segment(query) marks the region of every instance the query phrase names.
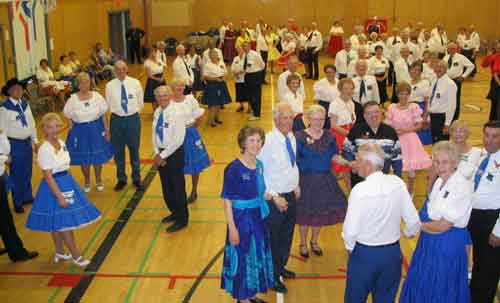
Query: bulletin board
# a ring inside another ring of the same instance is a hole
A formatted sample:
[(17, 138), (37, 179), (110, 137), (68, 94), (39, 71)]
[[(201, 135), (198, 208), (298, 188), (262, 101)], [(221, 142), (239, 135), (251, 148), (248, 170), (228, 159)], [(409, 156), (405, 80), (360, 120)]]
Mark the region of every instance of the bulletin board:
[(152, 15), (152, 26), (155, 27), (178, 26), (192, 26), (191, 17), (191, 1), (153, 0), (151, 8), (152, 8), (151, 17)]

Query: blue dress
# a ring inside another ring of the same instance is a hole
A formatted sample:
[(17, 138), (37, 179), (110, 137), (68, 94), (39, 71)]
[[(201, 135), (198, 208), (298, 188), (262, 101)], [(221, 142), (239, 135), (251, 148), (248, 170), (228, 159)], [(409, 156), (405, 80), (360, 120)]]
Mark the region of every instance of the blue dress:
[(183, 146), (184, 148), (184, 174), (195, 175), (201, 173), (205, 169), (211, 165), (210, 160), (206, 148), (196, 127), (192, 126), (187, 128), (186, 127), (186, 132)]
[[(400, 296), (400, 303), (470, 303), (470, 293), (468, 283), (468, 260), (466, 250), (466, 246), (470, 244), (470, 234), (466, 228), (459, 228), (453, 227), (446, 232), (439, 234), (433, 234), (422, 232), (418, 241)], [(432, 220), (428, 217), (427, 207), (427, 200), (419, 214), (422, 222), (428, 222)]]
[(73, 122), (73, 126), (69, 131), (67, 136), (66, 145), (71, 157), (71, 165), (100, 165), (109, 161), (113, 156), (113, 149), (111, 144), (112, 143), (106, 140), (104, 123), (102, 117), (90, 122), (80, 123)]
[(240, 243), (234, 247), (229, 240), (229, 235), (227, 231), (222, 273), (221, 288), (231, 294), (233, 298), (240, 300), (252, 298), (258, 293), (263, 293), (275, 285), (269, 232), (266, 227), (264, 219), (269, 213), (268, 205), (264, 199), (265, 184), (264, 184), (262, 163), (257, 160), (257, 169), (253, 170), (248, 168), (237, 159), (227, 166), (224, 172), (224, 182), (221, 197), (232, 201), (232, 208), (235, 225), (239, 233)]

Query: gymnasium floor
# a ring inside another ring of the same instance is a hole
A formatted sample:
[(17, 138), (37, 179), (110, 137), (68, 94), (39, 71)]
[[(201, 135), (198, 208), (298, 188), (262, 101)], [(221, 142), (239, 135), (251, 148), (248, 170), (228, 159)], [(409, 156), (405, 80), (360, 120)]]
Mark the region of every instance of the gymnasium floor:
[[(28, 249), (39, 251), (41, 255), (32, 261), (16, 264), (11, 263), (6, 256), (0, 257), (0, 296), (2, 302), (176, 302), (234, 302), (220, 288), (220, 273), (225, 235), (225, 222), (222, 201), (219, 197), (224, 167), (240, 152), (235, 141), (238, 129), (247, 123), (246, 114), (236, 113), (236, 104), (228, 105), (222, 114), (223, 126), (212, 129), (203, 122), (199, 129), (214, 164), (201, 175), (198, 201), (190, 207), (190, 220), (188, 228), (176, 234), (167, 234), (161, 219), (168, 214), (161, 195), (160, 181), (151, 165), (152, 148), (151, 143), (151, 127), (152, 113), (151, 106), (147, 104), (142, 115), (142, 145), (141, 149), (142, 177), (147, 188), (144, 193), (137, 193), (131, 184), (118, 194), (112, 190), (116, 180), (114, 162), (105, 165), (104, 173), (105, 191), (101, 193), (91, 192), (89, 197), (103, 213), (102, 219), (95, 224), (76, 232), (78, 244), (85, 256), (93, 260), (86, 272), (68, 263), (52, 264), (54, 249), (49, 234), (29, 231), (24, 226), (27, 214), (14, 216), (19, 233)], [(307, 261), (298, 256), (298, 232), (294, 243), (288, 267), (298, 273), (297, 279), (287, 281), (289, 292), (284, 298), (284, 302), (334, 303), (343, 301), (347, 255), (340, 234), (342, 228), (338, 226), (324, 228), (320, 237), (320, 245), (324, 251), (324, 257), (312, 257)], [(481, 70), (474, 80), (465, 82), (462, 99), (462, 118), (469, 121), (472, 129), (471, 144), (481, 145), (481, 127), (488, 117), (489, 103), (484, 97), (487, 93), (490, 78), (488, 70)], [(263, 86), (263, 120), (253, 123), (269, 130), (272, 126), (271, 111), (277, 99), (276, 84), (278, 74), (267, 76), (270, 85)], [(406, 270), (417, 240), (402, 239), (401, 243), (404, 256), (403, 276)], [(422, 206), (425, 173), (419, 173), (415, 202), (418, 207)], [(130, 73), (144, 81), (145, 76), (141, 67), (137, 65), (130, 68)], [(312, 101), (312, 80), (306, 80), (307, 106)], [(40, 178), (40, 173), (35, 163), (33, 183), (36, 191)], [(79, 168), (72, 168), (73, 174), (82, 185), (82, 176)], [(282, 301), (271, 291), (265, 298), (271, 302)], [(234, 97), (234, 84), (230, 79), (228, 85)], [(331, 63), (333, 59), (322, 57), (322, 64)], [(66, 132), (60, 136), (65, 139)]]

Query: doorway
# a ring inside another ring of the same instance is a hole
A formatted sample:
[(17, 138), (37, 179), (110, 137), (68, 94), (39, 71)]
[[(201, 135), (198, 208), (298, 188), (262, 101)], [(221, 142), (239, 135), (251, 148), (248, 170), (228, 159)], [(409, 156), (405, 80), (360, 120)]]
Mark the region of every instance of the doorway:
[(128, 58), (128, 53), (126, 37), (126, 32), (130, 24), (130, 14), (129, 10), (124, 10), (120, 11), (116, 11), (108, 12), (108, 18), (109, 38), (110, 46), (114, 53), (119, 55), (123, 58)]

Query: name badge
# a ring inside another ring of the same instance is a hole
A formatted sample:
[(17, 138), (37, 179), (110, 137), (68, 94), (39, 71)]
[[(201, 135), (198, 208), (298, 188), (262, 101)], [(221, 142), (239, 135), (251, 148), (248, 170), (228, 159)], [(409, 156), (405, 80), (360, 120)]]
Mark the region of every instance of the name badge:
[(163, 126), (161, 127), (166, 128), (170, 127), (169, 126), (169, 123), (168, 122), (164, 122)]
[(85, 102), (84, 105), (85, 107), (89, 107), (91, 105), (87, 102)]
[(133, 94), (129, 94), (128, 97), (128, 99), (133, 99), (134, 97), (134, 95)]
[(250, 179), (251, 179), (249, 174), (248, 173), (244, 173), (241, 175), (241, 179), (244, 181), (250, 181)]
[(444, 195), (443, 196), (444, 200), (445, 199), (449, 196), (449, 191), (445, 191)]
[(491, 182), (492, 182), (494, 177), (493, 175), (494, 174), (488, 173), (486, 177), (486, 179), (490, 181)]
[(413, 91), (416, 91), (417, 90), (417, 86), (413, 86)]
[(441, 97), (440, 93), (437, 93), (436, 95), (436, 99), (437, 97), (438, 99)]
[(459, 66), (459, 63), (458, 62), (454, 62), (453, 65), (454, 66)]
[(372, 86), (370, 85), (368, 85), (367, 88), (368, 90), (372, 90)]

